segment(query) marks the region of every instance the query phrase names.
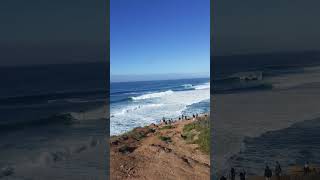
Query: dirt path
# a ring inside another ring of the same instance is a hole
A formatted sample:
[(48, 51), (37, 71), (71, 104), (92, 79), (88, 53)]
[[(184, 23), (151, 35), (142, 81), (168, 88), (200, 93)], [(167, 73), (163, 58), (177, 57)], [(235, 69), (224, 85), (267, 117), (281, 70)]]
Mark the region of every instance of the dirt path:
[(152, 125), (148, 127), (138, 128), (127, 134), (117, 137), (111, 138), (110, 147), (110, 172), (111, 180), (124, 180), (128, 179), (133, 180), (139, 179), (140, 180), (210, 180), (210, 160), (209, 155), (200, 151), (197, 144), (188, 144), (181, 136), (184, 125), (194, 122), (191, 120), (173, 122), (170, 127), (165, 125)]

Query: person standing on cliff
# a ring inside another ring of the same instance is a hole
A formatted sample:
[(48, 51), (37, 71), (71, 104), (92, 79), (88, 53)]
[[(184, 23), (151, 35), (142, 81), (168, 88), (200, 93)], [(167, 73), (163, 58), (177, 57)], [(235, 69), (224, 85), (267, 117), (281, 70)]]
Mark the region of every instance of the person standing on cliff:
[(304, 166), (304, 175), (308, 175), (308, 174), (310, 171), (309, 162), (307, 161)]
[(246, 173), (244, 169), (241, 173), (240, 171), (239, 178), (240, 176), (240, 180), (245, 180), (246, 178)]
[(230, 173), (231, 180), (235, 180), (236, 173), (234, 168), (232, 166)]
[(281, 167), (278, 161), (276, 161), (275, 172), (275, 174), (277, 178), (277, 180), (280, 180), (280, 178), (282, 171)]
[(266, 180), (271, 180), (272, 174), (272, 172), (268, 165), (267, 165), (265, 169), (265, 171), (264, 175)]

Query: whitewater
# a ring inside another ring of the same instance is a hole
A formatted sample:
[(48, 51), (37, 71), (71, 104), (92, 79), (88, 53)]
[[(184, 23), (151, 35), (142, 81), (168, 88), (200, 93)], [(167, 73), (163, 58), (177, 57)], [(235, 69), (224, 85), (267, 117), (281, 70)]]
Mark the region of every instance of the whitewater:
[[(185, 110), (189, 109), (188, 112), (192, 112), (192, 105), (205, 101), (209, 104), (210, 94), (210, 83), (201, 81), (201, 83), (192, 84), (188, 84), (184, 83), (177, 87), (169, 89), (164, 89), (160, 88), (156, 91), (152, 92), (146, 92), (142, 94), (136, 96), (132, 96), (128, 97), (128, 101), (124, 103), (117, 104), (111, 105), (110, 117), (110, 135), (117, 135), (123, 133), (132, 129), (136, 127), (148, 125), (152, 123), (159, 123), (163, 117), (168, 119), (180, 117), (182, 114), (191, 115)], [(198, 108), (196, 111), (194, 108), (194, 113), (201, 112)], [(167, 85), (164, 87), (168, 87)]]

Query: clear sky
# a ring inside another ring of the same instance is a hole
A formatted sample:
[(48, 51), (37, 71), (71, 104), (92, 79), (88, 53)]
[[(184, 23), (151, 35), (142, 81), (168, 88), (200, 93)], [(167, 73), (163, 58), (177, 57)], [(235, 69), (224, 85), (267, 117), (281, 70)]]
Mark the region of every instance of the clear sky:
[(207, 73), (209, 77), (210, 67), (210, 0), (114, 0), (110, 0), (110, 43), (111, 77), (118, 75), (133, 75), (164, 74), (203, 74)]

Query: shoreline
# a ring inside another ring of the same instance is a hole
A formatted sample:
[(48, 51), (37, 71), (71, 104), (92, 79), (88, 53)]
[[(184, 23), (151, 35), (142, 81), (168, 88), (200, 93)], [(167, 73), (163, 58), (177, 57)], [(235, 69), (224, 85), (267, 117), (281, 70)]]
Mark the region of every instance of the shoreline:
[[(132, 131), (137, 128), (141, 128), (141, 126), (137, 126), (139, 127), (133, 127), (132, 129), (119, 134), (111, 135), (110, 134), (110, 139), (116, 137), (121, 136)], [(161, 119), (160, 117), (159, 120), (156, 120), (161, 122), (156, 123), (150, 123), (149, 125), (145, 125), (144, 127), (154, 125), (164, 125), (161, 123), (163, 123)], [(207, 112), (203, 113), (198, 113), (198, 117), (206, 116), (210, 117), (210, 112)], [(171, 122), (178, 122), (183, 120), (179, 120), (180, 115), (178, 118), (167, 118), (167, 120), (172, 120), (170, 119), (174, 120)], [(193, 117), (191, 116), (187, 116), (187, 118), (190, 118), (187, 120), (192, 120)]]
[(180, 179), (210, 179), (210, 150), (208, 149), (210, 145), (210, 139), (206, 139), (209, 141), (204, 141), (210, 133), (210, 113), (202, 113), (196, 118), (190, 117), (185, 120), (174, 119), (172, 122), (153, 124), (143, 127), (137, 127), (132, 130), (122, 134), (110, 137), (110, 171), (111, 179)]

